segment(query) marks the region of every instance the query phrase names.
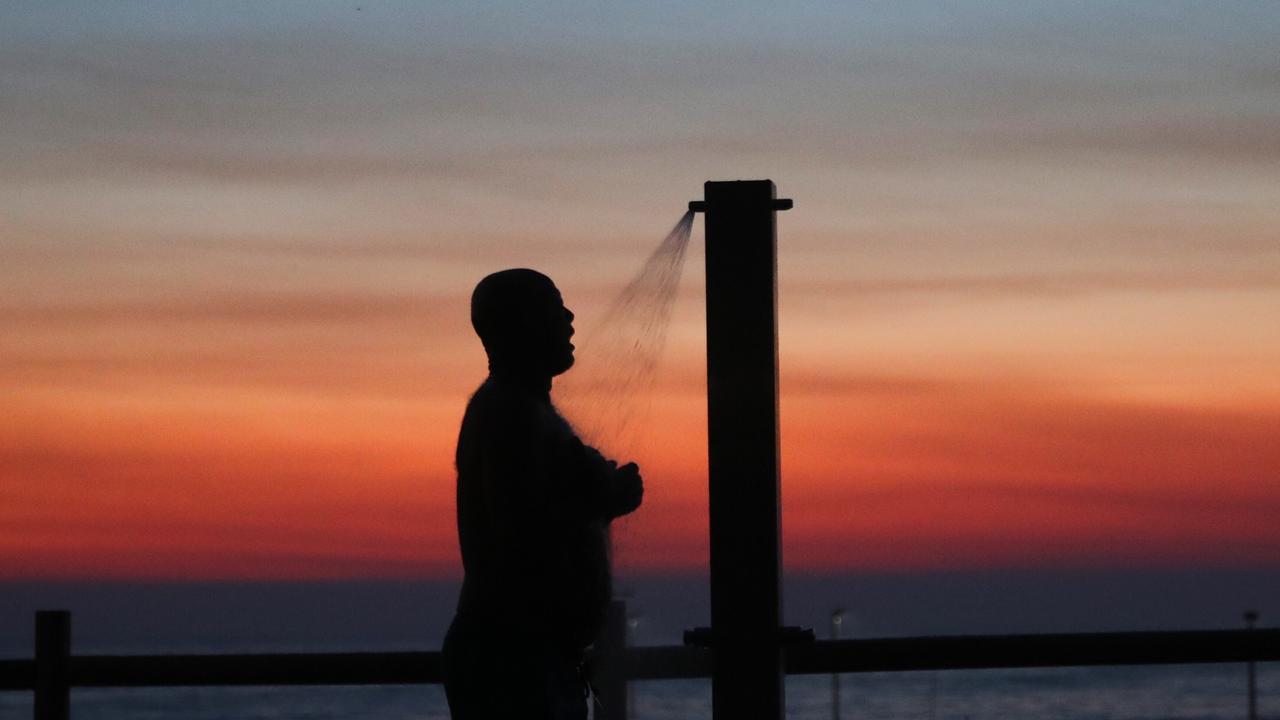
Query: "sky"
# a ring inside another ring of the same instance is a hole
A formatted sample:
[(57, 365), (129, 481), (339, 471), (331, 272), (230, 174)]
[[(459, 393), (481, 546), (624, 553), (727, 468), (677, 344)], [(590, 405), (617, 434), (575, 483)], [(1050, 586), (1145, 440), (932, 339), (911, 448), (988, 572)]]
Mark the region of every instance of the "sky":
[[(453, 447), (465, 400), (486, 374), (483, 351), (467, 324), (470, 288), (491, 270), (529, 265), (554, 277), (585, 336), (707, 180), (771, 178), (796, 207), (778, 218), (784, 562), (796, 572), (1049, 568), (1280, 568), (1280, 96), (1280, 7), (1272, 3), (596, 3), (355, 3), (6, 3), (0, 9), (0, 536), (0, 579), (255, 579), (456, 578), (460, 572), (453, 518)], [(632, 449), (646, 476), (646, 506), (616, 528), (617, 562), (629, 573), (701, 572), (707, 560), (701, 222), (697, 222), (644, 435)]]

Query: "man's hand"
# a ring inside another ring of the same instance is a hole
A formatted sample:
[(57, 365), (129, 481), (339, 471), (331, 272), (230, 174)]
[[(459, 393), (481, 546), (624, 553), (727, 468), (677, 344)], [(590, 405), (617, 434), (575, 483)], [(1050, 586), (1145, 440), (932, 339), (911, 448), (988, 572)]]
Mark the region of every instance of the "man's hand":
[(634, 511), (640, 506), (644, 493), (643, 482), (637, 463), (632, 462), (615, 469), (613, 477), (614, 497), (614, 508), (613, 517), (624, 515)]

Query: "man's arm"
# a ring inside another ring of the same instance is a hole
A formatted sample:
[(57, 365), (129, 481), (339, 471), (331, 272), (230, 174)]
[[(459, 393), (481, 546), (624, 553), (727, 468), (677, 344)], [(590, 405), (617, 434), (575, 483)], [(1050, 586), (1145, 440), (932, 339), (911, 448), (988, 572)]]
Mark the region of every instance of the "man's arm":
[(584, 444), (577, 436), (572, 436), (567, 449), (569, 472), (572, 485), (570, 491), (577, 500), (577, 511), (591, 518), (608, 521), (634, 511), (641, 503), (643, 495), (643, 483), (637, 463), (628, 463), (619, 467), (616, 461), (606, 459), (598, 450)]

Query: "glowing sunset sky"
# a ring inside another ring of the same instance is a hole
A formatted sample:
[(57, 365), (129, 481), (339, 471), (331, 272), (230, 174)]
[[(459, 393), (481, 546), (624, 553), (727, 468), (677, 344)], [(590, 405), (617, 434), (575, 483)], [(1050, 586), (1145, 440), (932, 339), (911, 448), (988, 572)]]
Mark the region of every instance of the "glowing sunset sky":
[[(534, 266), (556, 278), (583, 334), (709, 179), (772, 178), (797, 207), (779, 218), (785, 560), (790, 568), (887, 570), (992, 567), (1280, 567), (1280, 52), (1280, 5), (1273, 3), (971, 3), (960, 6), (837, 3), (387, 3), (366, 1), (320, 4), (6, 3), (0, 10), (0, 562), (0, 578), (288, 578), (450, 576), (460, 574), (453, 521), (453, 443), (467, 396), (484, 377), (484, 356), (467, 323), (467, 299), (476, 279), (501, 267)], [(705, 409), (699, 221), (640, 460), (649, 485), (645, 508), (618, 530), (620, 562), (635, 570), (699, 569), (706, 564)]]

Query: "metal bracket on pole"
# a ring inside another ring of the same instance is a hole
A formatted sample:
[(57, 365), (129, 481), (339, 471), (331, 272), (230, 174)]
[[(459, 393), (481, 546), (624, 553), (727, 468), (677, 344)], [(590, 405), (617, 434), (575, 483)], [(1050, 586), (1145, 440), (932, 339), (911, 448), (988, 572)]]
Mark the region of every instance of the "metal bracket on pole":
[[(793, 199), (775, 199), (772, 200), (772, 209), (779, 211), (789, 210), (793, 208)], [(689, 211), (699, 213), (706, 211), (706, 201), (690, 201), (688, 204)]]

